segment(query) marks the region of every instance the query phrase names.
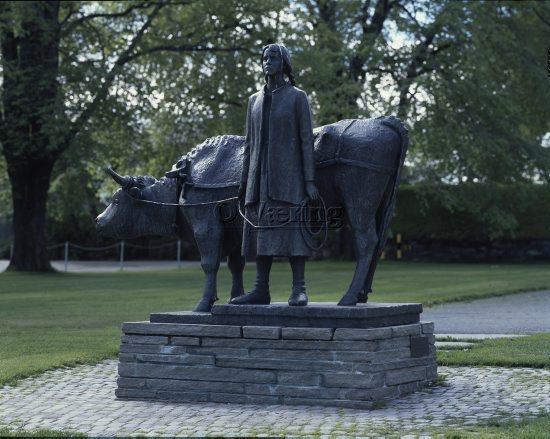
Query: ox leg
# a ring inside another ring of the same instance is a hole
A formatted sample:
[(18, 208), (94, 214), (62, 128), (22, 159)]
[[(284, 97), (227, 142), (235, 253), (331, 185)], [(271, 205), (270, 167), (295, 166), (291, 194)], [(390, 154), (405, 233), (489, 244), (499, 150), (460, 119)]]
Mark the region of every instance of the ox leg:
[(220, 264), (222, 237), (222, 230), (220, 226), (215, 224), (208, 224), (202, 223), (199, 228), (194, 230), (195, 237), (201, 257), (201, 266), (205, 275), (205, 280), (202, 299), (200, 300), (195, 309), (196, 312), (210, 312), (214, 302), (218, 300), (217, 291), (217, 275)]
[(230, 296), (231, 299), (238, 297), (244, 294), (243, 277), (243, 273), (245, 266), (245, 257), (241, 255), (241, 250), (240, 246), (236, 246), (231, 252), (228, 257), (228, 267), (232, 275), (232, 286)]
[[(351, 283), (347, 291), (338, 304), (341, 306), (355, 306), (360, 299), (363, 300), (365, 282), (378, 239), (376, 229), (375, 219), (373, 218), (365, 224), (352, 224), (355, 240), (357, 259), (356, 269)], [(355, 215), (364, 216), (358, 212), (354, 212)]]
[[(372, 265), (371, 264), (371, 268), (369, 273), (368, 273), (364, 288), (358, 299), (358, 303), (366, 303), (368, 299), (368, 294), (372, 292), (372, 286), (375, 268), (376, 268), (376, 264)], [(379, 255), (376, 255), (372, 257), (379, 257)]]
[(368, 299), (368, 293), (371, 290), (367, 291), (367, 290), (365, 287), (362, 292), (361, 291), (358, 297), (358, 303), (366, 303)]
[(344, 306), (355, 306), (359, 301), (363, 302), (367, 300), (365, 288), (379, 239), (377, 229), (376, 216), (387, 187), (389, 177), (356, 167), (348, 166), (339, 168), (337, 179), (337, 185), (339, 194), (344, 203), (347, 218), (354, 235), (357, 262), (355, 272), (351, 283), (347, 291), (338, 304)]

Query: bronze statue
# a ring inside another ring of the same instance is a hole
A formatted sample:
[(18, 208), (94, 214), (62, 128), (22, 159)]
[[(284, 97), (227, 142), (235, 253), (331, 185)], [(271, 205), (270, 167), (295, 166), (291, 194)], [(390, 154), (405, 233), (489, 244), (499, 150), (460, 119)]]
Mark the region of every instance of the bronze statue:
[[(267, 78), (266, 89), (250, 98), (247, 120), (247, 137), (228, 135), (209, 138), (183, 156), (162, 179), (145, 176), (122, 176), (110, 169), (109, 174), (122, 186), (113, 196), (113, 201), (97, 219), (97, 228), (104, 235), (123, 240), (146, 235), (193, 237), (198, 247), (205, 276), (203, 294), (194, 311), (209, 312), (217, 298), (217, 274), (222, 258), (226, 257), (232, 276), (230, 296), (232, 302), (269, 303), (268, 277), (273, 254), (285, 254), (290, 257), (294, 276), (293, 289), (290, 299), (292, 305), (307, 304), (303, 278), (305, 259), (310, 253), (296, 224), (283, 221), (280, 227), (255, 229), (237, 214), (237, 194), (244, 200), (246, 217), (256, 226), (270, 225), (271, 212), (287, 214), (304, 199), (318, 197), (317, 186), (327, 208), (342, 208), (345, 214), (343, 218), (353, 231), (356, 261), (356, 268), (349, 287), (338, 304), (342, 306), (353, 306), (366, 300), (371, 288), (377, 263), (384, 246), (395, 203), (395, 197), (408, 144), (407, 129), (394, 117), (343, 120), (317, 128), (310, 134), (311, 125), (306, 95), (292, 84), (293, 78), (287, 51), (282, 46), (270, 45), (263, 52), (262, 60)], [(244, 295), (243, 281), (244, 255), (259, 250), (257, 280), (252, 295)], [(279, 130), (262, 130), (264, 94), (271, 96), (270, 119)], [(230, 221), (219, 212), (218, 200), (232, 200), (222, 205), (235, 212)], [(279, 105), (288, 101), (300, 105)], [(269, 147), (261, 149), (263, 138)]]
[(231, 304), (270, 304), (269, 275), (274, 256), (288, 256), (293, 274), (292, 290), (288, 303), (292, 306), (305, 306), (308, 300), (305, 288), (304, 273), (306, 257), (311, 256), (311, 251), (303, 237), (298, 224), (300, 207), (308, 199), (315, 199), (319, 197), (315, 182), (315, 168), (313, 146), (313, 133), (310, 108), (306, 94), (295, 86), (289, 54), (286, 48), (279, 44), (271, 44), (264, 47), (262, 53), (262, 64), (266, 82), (264, 89), (249, 97), (246, 125), (246, 134), (243, 169), (239, 193), (244, 199), (246, 221), (243, 228), (242, 254), (246, 257), (256, 256), (256, 281), (253, 290), (246, 295), (232, 299)]

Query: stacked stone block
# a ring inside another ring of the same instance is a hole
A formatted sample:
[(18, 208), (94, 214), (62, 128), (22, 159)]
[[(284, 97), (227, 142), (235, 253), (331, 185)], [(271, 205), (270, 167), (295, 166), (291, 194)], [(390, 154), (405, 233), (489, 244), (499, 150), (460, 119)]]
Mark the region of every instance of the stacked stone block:
[(367, 409), (371, 408), (381, 401), (392, 399), (417, 390), (435, 380), (437, 375), (433, 329), (433, 323), (419, 323), (368, 329), (250, 326), (158, 323), (124, 323), (120, 355), (117, 397), (125, 398), (233, 403), (310, 405), (320, 405)]

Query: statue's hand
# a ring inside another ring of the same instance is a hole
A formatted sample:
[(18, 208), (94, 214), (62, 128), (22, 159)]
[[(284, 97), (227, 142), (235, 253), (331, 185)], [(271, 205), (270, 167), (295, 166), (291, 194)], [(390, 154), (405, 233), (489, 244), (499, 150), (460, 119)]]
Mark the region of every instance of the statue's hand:
[(306, 183), (306, 193), (310, 200), (315, 200), (319, 198), (319, 193), (314, 182), (310, 181)]

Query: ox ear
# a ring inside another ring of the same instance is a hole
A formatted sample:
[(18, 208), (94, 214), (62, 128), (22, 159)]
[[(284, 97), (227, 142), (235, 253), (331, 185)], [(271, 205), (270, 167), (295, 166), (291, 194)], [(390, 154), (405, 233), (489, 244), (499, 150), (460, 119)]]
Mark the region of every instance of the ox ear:
[(168, 178), (181, 178), (185, 179), (187, 176), (184, 169), (175, 169), (177, 170), (172, 170), (165, 173), (165, 176)]
[(129, 193), (132, 198), (138, 199), (142, 199), (142, 190), (137, 187), (134, 186), (129, 189)]
[(165, 173), (166, 178), (179, 178), (186, 179), (187, 175), (188, 159), (184, 156), (173, 166), (171, 170)]

